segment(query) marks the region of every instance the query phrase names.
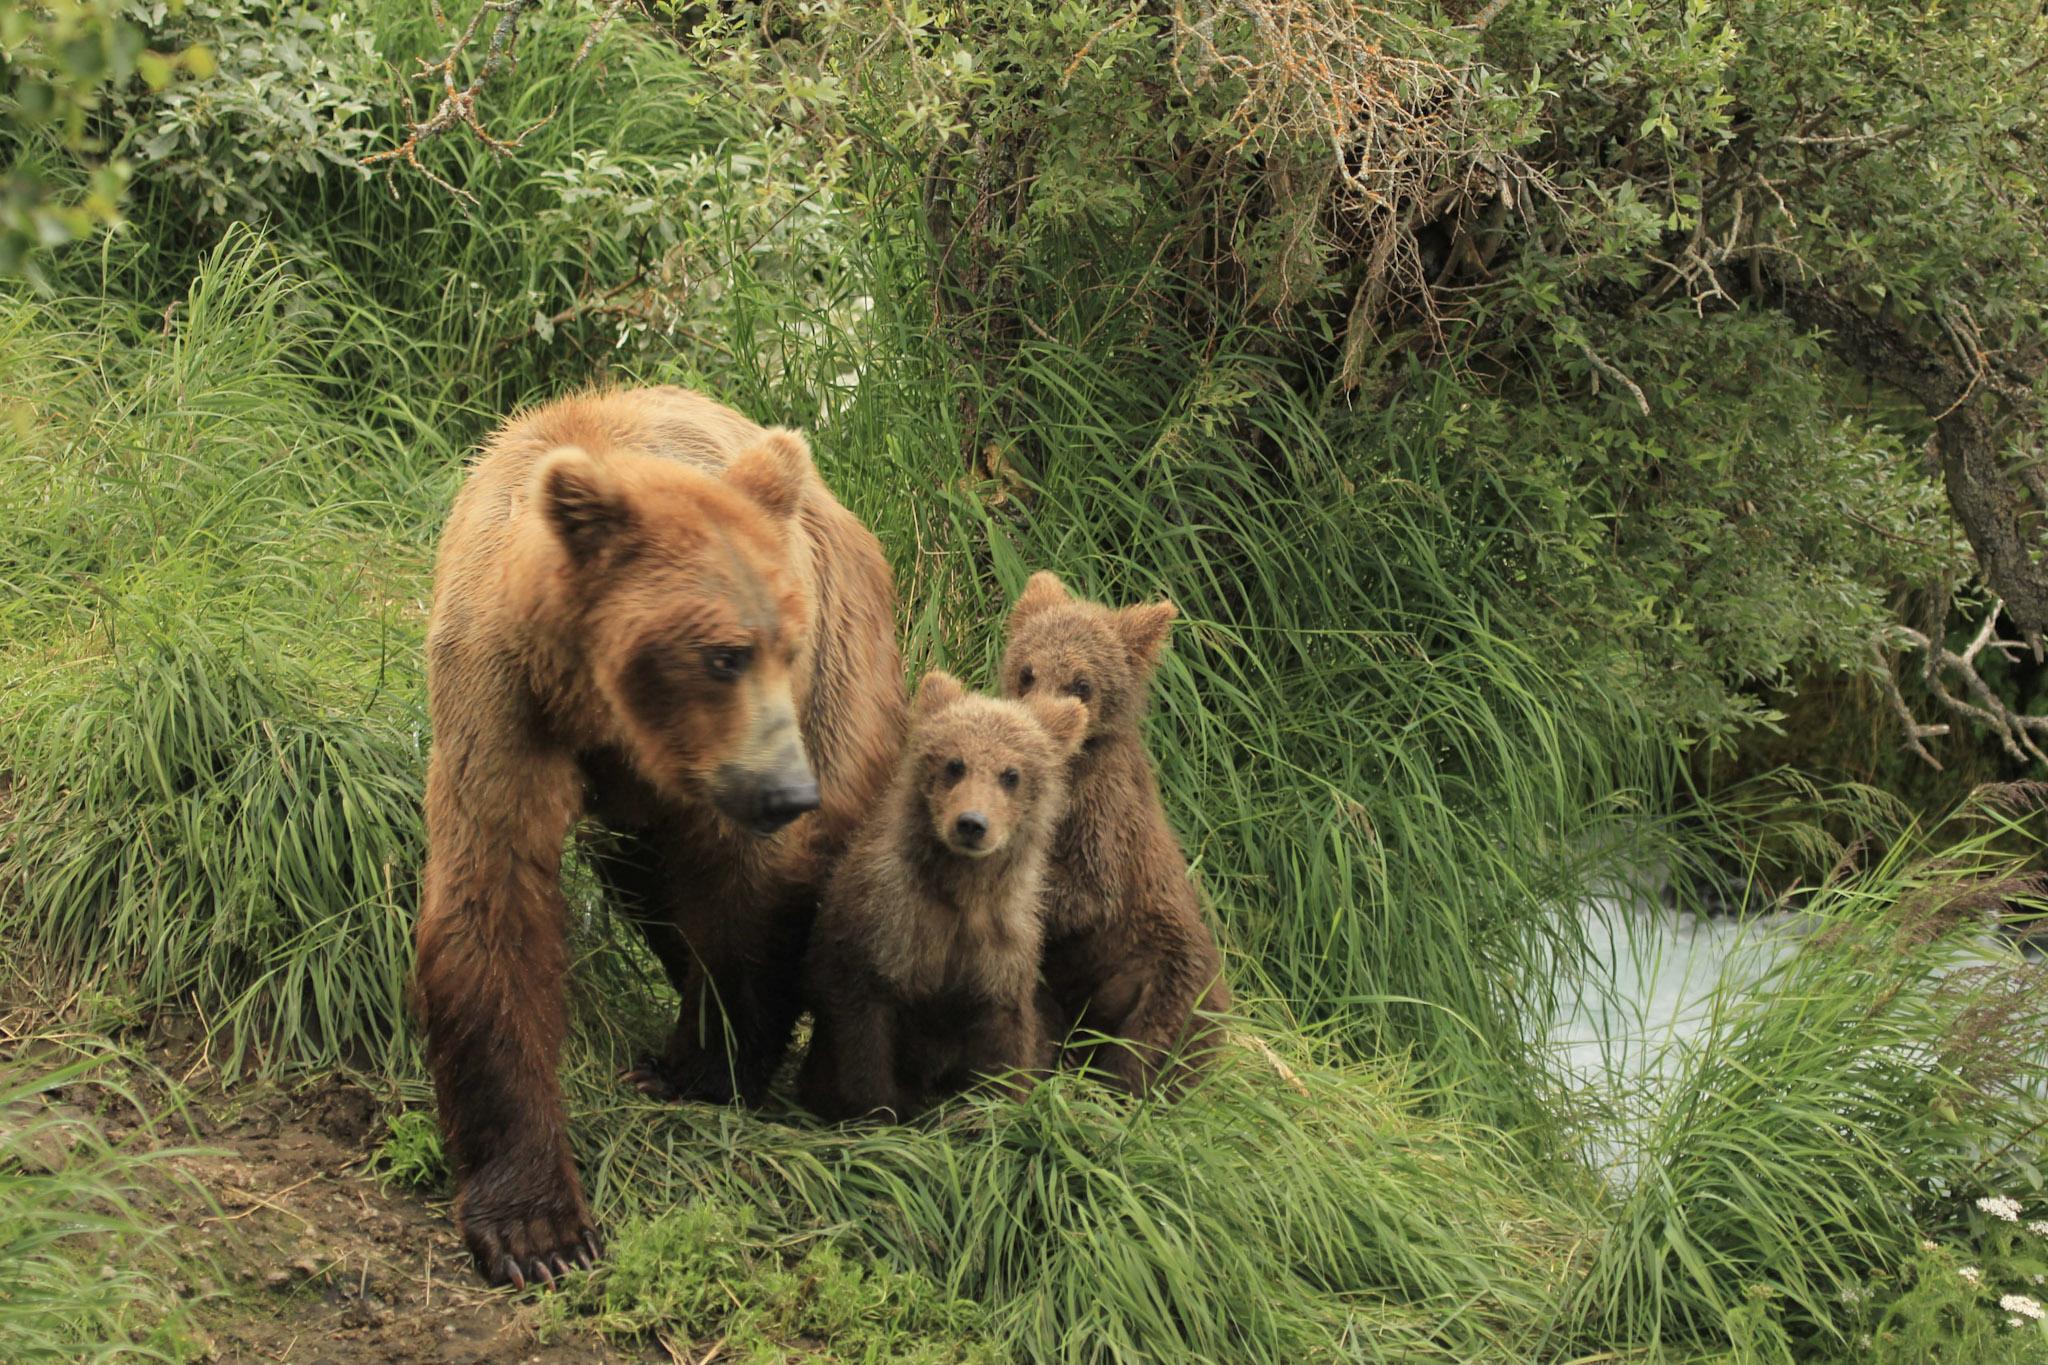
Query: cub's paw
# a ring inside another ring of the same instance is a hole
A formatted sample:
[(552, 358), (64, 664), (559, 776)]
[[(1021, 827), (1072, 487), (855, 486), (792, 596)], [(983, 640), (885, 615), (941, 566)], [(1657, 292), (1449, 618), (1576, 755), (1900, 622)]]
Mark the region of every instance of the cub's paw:
[(553, 1198), (492, 1207), (479, 1204), (465, 1209), (461, 1216), (463, 1235), (480, 1274), (489, 1284), (523, 1290), (531, 1284), (552, 1288), (572, 1270), (592, 1268), (602, 1256), (602, 1245), (579, 1196), (570, 1191)]

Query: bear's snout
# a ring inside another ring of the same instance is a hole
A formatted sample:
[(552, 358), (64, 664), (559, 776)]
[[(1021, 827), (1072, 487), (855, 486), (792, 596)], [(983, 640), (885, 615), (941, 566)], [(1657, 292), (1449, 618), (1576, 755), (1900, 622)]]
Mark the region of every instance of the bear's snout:
[(1007, 833), (998, 829), (995, 821), (982, 807), (976, 806), (959, 812), (947, 820), (942, 813), (937, 824), (937, 832), (945, 847), (953, 854), (970, 859), (981, 859), (1000, 852), (1007, 843)]
[(764, 790), (761, 797), (759, 821), (771, 830), (779, 828), (803, 814), (818, 808), (821, 802), (820, 793), (814, 781), (807, 778), (803, 781), (773, 786)]
[(821, 806), (821, 796), (815, 778), (800, 752), (767, 770), (725, 769), (713, 783), (714, 801), (721, 811), (759, 837), (770, 836), (800, 816)]

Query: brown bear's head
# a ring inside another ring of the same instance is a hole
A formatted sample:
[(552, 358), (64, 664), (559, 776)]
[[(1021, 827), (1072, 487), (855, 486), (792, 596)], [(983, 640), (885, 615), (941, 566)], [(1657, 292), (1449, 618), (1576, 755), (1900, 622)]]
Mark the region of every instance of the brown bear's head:
[(953, 854), (983, 859), (1027, 838), (1046, 834), (1063, 810), (1066, 763), (1085, 737), (1085, 708), (1070, 699), (1041, 698), (1024, 704), (968, 693), (952, 675), (934, 670), (921, 681), (912, 709), (906, 765), (933, 838)]
[(1134, 727), (1143, 713), (1147, 688), (1177, 609), (1169, 600), (1119, 609), (1075, 599), (1056, 575), (1042, 571), (1032, 575), (1012, 611), (1001, 675), (1003, 693), (1012, 698), (1063, 696), (1079, 700), (1087, 710), (1090, 737)]
[(821, 803), (798, 723), (791, 678), (807, 645), (809, 601), (789, 567), (789, 541), (811, 469), (810, 449), (799, 434), (776, 429), (714, 476), (671, 460), (623, 451), (597, 456), (576, 447), (557, 449), (541, 462), (534, 475), (545, 523), (561, 550), (560, 590), (571, 600), (564, 650), (580, 659), (585, 680), (609, 713), (600, 728), (652, 786), (681, 800), (708, 797), (720, 811), (758, 835), (769, 834)]

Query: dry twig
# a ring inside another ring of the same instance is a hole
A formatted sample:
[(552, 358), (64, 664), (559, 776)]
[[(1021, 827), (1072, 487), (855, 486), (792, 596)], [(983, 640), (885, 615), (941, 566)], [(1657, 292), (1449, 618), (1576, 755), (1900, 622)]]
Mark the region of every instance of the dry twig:
[[(2028, 646), (2024, 640), (1997, 638), (1997, 627), (2004, 605), (1996, 600), (1971, 642), (1960, 654), (1934, 642), (1928, 634), (1904, 625), (1892, 626), (1888, 641), (1895, 647), (1917, 649), (1927, 657), (1921, 674), (1930, 692), (1947, 710), (1976, 722), (1996, 734), (2007, 753), (2018, 761), (2048, 764), (2048, 755), (2041, 743), (2048, 740), (2048, 718), (2013, 711), (1993, 691), (1979, 673), (1978, 662), (1987, 650), (2011, 662)], [(1938, 770), (1942, 766), (1923, 741), (1950, 733), (1949, 725), (1921, 723), (1913, 715), (1884, 656), (1883, 643), (1873, 643), (1880, 684), (1904, 729), (1906, 747)], [(1951, 691), (1950, 680), (1959, 682), (1969, 701)]]
[[(430, 116), (409, 126), (407, 137), (397, 146), (364, 156), (359, 163), (367, 167), (401, 160), (456, 197), (475, 205), (475, 196), (427, 168), (418, 158), (419, 145), (466, 125), (481, 143), (500, 156), (509, 157), (531, 134), (550, 123), (559, 111), (559, 105), (513, 137), (498, 137), (485, 126), (477, 110), (477, 101), (485, 86), (502, 71), (515, 66), (519, 23), (523, 15), (537, 6), (540, 0), (483, 0), (439, 61), (422, 61), (418, 79), (442, 86), (442, 97)], [(580, 67), (629, 0), (611, 0), (590, 27), (571, 67), (572, 73)], [(488, 18), (495, 15), (484, 57), (466, 83), (458, 84), (458, 68)], [(433, 0), (435, 21), (445, 28), (449, 22), (438, 0)]]

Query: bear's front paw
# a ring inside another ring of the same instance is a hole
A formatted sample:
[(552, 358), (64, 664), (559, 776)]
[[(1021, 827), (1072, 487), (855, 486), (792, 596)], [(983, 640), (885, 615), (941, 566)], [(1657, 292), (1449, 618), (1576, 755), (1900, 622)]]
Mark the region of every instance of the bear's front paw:
[(580, 1197), (573, 1189), (536, 1200), (515, 1200), (500, 1202), (466, 1198), (461, 1220), (465, 1241), (480, 1274), (493, 1286), (509, 1285), (523, 1291), (530, 1283), (552, 1287), (573, 1269), (593, 1267), (602, 1254), (601, 1244)]
[(736, 1095), (730, 1070), (722, 1061), (714, 1063), (707, 1059), (696, 1065), (676, 1066), (662, 1059), (646, 1058), (623, 1073), (621, 1079), (645, 1096), (663, 1102), (695, 1101), (719, 1105), (732, 1103)]

